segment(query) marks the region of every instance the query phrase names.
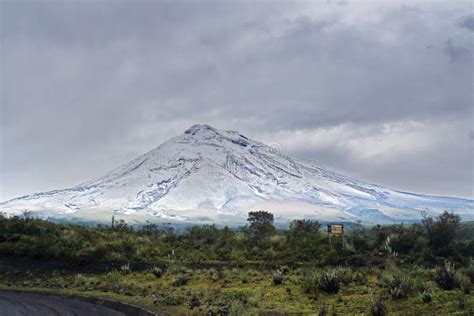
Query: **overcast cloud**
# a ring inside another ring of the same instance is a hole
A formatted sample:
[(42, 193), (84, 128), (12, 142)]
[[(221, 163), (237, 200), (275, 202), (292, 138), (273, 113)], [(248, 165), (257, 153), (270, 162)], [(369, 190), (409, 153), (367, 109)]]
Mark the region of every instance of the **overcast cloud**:
[(255, 1), (35, 1), (1, 0), (1, 139), (0, 200), (35, 192), (67, 187), (98, 176), (180, 134), (194, 123), (209, 124), (219, 129), (237, 130), (253, 139), (280, 144), (284, 154), (317, 161), (323, 166), (347, 175), (402, 190), (474, 198), (473, 38), (474, 15), (471, 1), (313, 1), (309, 2)]

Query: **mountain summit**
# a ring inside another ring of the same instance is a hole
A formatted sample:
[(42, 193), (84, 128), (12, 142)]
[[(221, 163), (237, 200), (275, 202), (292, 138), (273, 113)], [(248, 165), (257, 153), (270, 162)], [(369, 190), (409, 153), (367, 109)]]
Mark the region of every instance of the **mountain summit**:
[(423, 195), (398, 191), (352, 179), (321, 168), (313, 163), (287, 157), (281, 154), (278, 146), (270, 146), (254, 141), (235, 131), (222, 131), (207, 125), (194, 125), (181, 135), (171, 139), (147, 153), (98, 178), (67, 189), (33, 194), (0, 203), (0, 210), (10, 215), (20, 215), (26, 212), (45, 218), (72, 220), (108, 220), (113, 215), (127, 216), (130, 220), (141, 222), (148, 220), (176, 221), (190, 223), (218, 223), (222, 224), (243, 223), (248, 211), (263, 209), (273, 212), (277, 221), (286, 222), (296, 218), (310, 218), (325, 221), (359, 221), (370, 223), (382, 223), (418, 220), (422, 210), (435, 215), (445, 210), (457, 212), (464, 220), (474, 219), (474, 200)]

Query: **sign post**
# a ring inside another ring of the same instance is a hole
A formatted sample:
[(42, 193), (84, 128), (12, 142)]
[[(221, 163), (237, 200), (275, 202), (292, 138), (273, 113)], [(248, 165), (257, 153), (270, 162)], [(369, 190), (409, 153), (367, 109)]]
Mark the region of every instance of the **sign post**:
[(331, 239), (332, 235), (334, 235), (341, 236), (342, 238), (343, 246), (344, 244), (344, 225), (341, 223), (331, 223), (327, 225), (329, 238), (331, 244), (332, 237)]
[(342, 224), (328, 224), (328, 233), (330, 234), (339, 235), (343, 235), (344, 233), (344, 225)]

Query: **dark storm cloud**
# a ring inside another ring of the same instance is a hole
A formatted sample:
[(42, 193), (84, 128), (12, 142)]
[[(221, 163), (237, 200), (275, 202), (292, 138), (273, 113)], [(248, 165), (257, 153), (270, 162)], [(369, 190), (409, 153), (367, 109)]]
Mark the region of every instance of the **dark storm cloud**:
[(446, 46), (445, 51), (450, 58), (451, 63), (452, 62), (456, 62), (460, 60), (461, 59), (465, 59), (469, 62), (472, 58), (472, 53), (470, 49), (461, 46), (457, 46), (453, 44), (452, 39), (448, 39)]
[(471, 32), (474, 31), (474, 15), (469, 15), (471, 16), (462, 17), (464, 18), (460, 19), (460, 26), (465, 28), (471, 31)]
[[(284, 153), (317, 157), (321, 164), (364, 179), (403, 189), (451, 195), (473, 196), (472, 172), (473, 144), (469, 138), (472, 120), (472, 24), (465, 13), (470, 7), (469, 1), (456, 3), (400, 1), (375, 2), (367, 1), (273, 2), (97, 1), (56, 1), (40, 2), (2, 1), (1, 5), (2, 119), (1, 198), (75, 184), (96, 176), (182, 132), (193, 123), (207, 123), (219, 128), (238, 130), (256, 139), (282, 143)], [(328, 132), (332, 136), (330, 144), (323, 141)], [(314, 140), (301, 145), (301, 138)]]

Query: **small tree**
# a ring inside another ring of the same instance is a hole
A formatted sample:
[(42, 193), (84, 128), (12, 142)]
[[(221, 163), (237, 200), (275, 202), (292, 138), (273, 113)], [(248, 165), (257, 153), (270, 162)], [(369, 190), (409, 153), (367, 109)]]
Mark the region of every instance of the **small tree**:
[(273, 224), (274, 220), (274, 217), (272, 213), (265, 211), (259, 211), (255, 212), (249, 212), (247, 221), (249, 222), (248, 230), (251, 236), (259, 240), (266, 238), (272, 235), (276, 232), (275, 228)]
[(321, 253), (320, 248), (320, 226), (319, 222), (310, 220), (295, 220), (290, 224), (290, 228), (287, 233), (289, 249), (289, 251), (292, 255), (300, 260), (313, 260)]
[(454, 249), (453, 245), (457, 237), (460, 219), (460, 216), (446, 211), (443, 214), (439, 215), (435, 222), (431, 217), (427, 217), (426, 213), (422, 213), (423, 217), (422, 223), (425, 229), (428, 238), (429, 244), (435, 254), (446, 257), (452, 255), (453, 255)]
[(145, 234), (149, 236), (155, 236), (159, 234), (160, 232), (158, 225), (149, 221), (146, 221), (146, 224), (141, 227), (141, 231)]
[(315, 238), (318, 236), (320, 227), (321, 226), (319, 222), (317, 221), (308, 220), (302, 219), (304, 220), (294, 220), (290, 225), (290, 232), (291, 236), (297, 239), (306, 238)]

